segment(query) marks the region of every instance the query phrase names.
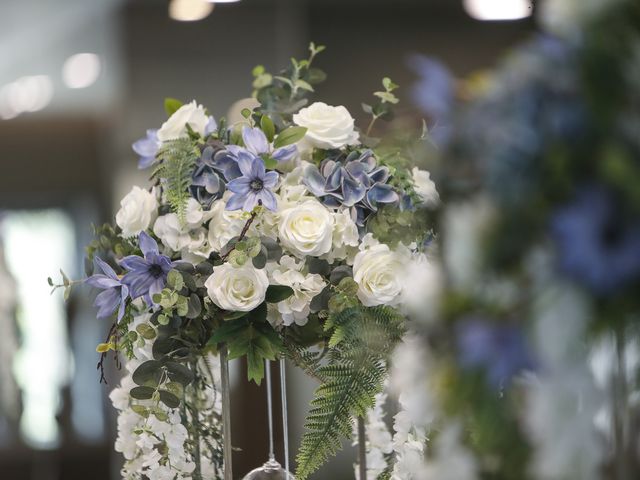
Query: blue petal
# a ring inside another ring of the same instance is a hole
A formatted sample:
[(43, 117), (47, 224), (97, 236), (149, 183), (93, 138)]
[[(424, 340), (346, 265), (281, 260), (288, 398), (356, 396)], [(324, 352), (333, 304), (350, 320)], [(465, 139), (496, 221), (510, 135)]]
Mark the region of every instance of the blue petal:
[(325, 178), (321, 174), (318, 169), (315, 165), (310, 165), (305, 168), (303, 175), (303, 182), (308, 189), (316, 196), (324, 196), (326, 193), (324, 188), (325, 184)]
[(119, 262), (122, 267), (129, 271), (140, 271), (148, 269), (149, 263), (143, 258), (139, 256), (135, 255), (131, 255), (126, 257), (125, 257)]
[(336, 164), (333, 169), (331, 173), (327, 177), (325, 187), (325, 191), (334, 191), (339, 189), (341, 185), (341, 182), (344, 171), (343, 167), (338, 164)]
[(96, 255), (94, 258), (94, 263), (95, 267), (99, 268), (104, 274), (113, 279), (118, 280), (119, 280), (119, 278), (116, 273), (110, 265), (98, 257)]
[(108, 289), (98, 294), (93, 305), (98, 308), (97, 318), (107, 318), (115, 312), (121, 302), (121, 292), (117, 289)]
[(259, 155), (268, 152), (269, 148), (269, 144), (267, 139), (264, 133), (258, 128), (253, 128), (244, 126), (242, 133), (242, 137), (246, 148), (255, 155)]
[(257, 198), (261, 200), (264, 207), (274, 212), (277, 208), (277, 200), (275, 196), (271, 191), (264, 189), (257, 194)]
[(272, 154), (272, 157), (279, 162), (285, 162), (290, 160), (294, 158), (298, 152), (297, 145), (290, 145), (276, 149)]
[(270, 171), (265, 173), (263, 177), (263, 184), (265, 188), (270, 188), (268, 189), (274, 188), (277, 184), (279, 177), (278, 173), (274, 171)]
[(366, 187), (359, 182), (350, 175), (344, 175), (341, 183), (343, 198), (343, 205), (350, 207), (354, 205), (364, 198), (366, 191)]
[(148, 168), (154, 164), (156, 160), (156, 156), (150, 156), (146, 157), (140, 157), (138, 161), (138, 169), (143, 170), (147, 168)]
[(104, 289), (109, 289), (121, 286), (121, 283), (119, 280), (110, 278), (104, 275), (99, 274), (95, 274), (85, 280), (85, 283), (95, 288)]
[(375, 206), (376, 203), (391, 203), (395, 202), (399, 200), (399, 196), (393, 189), (390, 185), (384, 184), (375, 184), (367, 193), (367, 199), (371, 205)]
[(251, 179), (245, 176), (235, 179), (228, 183), (227, 188), (231, 191), (238, 194), (245, 195), (251, 190), (250, 186), (251, 182)]
[(214, 117), (210, 116), (206, 125), (205, 126), (204, 134), (207, 136), (217, 131), (218, 127), (217, 123)]
[(158, 254), (158, 246), (156, 241), (150, 236), (146, 232), (142, 231), (139, 236), (139, 246), (145, 257), (153, 253)]
[(255, 156), (245, 150), (239, 150), (237, 154), (237, 162), (241, 172), (243, 176), (251, 177), (252, 168)]
[(227, 202), (225, 208), (227, 210), (237, 210), (241, 209), (245, 201), (245, 200), (244, 196), (236, 193), (231, 196)]
[(265, 175), (265, 167), (264, 162), (261, 158), (257, 157), (253, 161), (251, 169), (251, 179), (263, 179)]
[(159, 146), (159, 142), (157, 136), (157, 130), (147, 130), (147, 136), (144, 138), (138, 140), (131, 145), (135, 153), (142, 157), (155, 157)]
[(226, 180), (230, 180), (242, 176), (237, 160), (237, 155), (231, 151), (231, 145), (225, 150), (223, 150), (216, 153), (214, 157), (214, 167), (223, 174)]
[(123, 285), (120, 290), (121, 290), (121, 297), (117, 320), (120, 321), (124, 315), (125, 311), (126, 304), (126, 300), (129, 294), (129, 290), (127, 286)]
[(244, 211), (250, 212), (254, 209), (257, 204), (258, 206), (258, 202), (259, 198), (257, 194), (253, 191), (246, 195), (245, 200), (242, 207)]
[(147, 294), (151, 285), (156, 281), (156, 278), (147, 271), (143, 272), (134, 271), (128, 273), (123, 277), (122, 282), (130, 288), (130, 296), (135, 299), (143, 296)]
[(371, 172), (370, 172), (369, 176), (374, 183), (386, 183), (389, 177), (389, 171), (387, 167), (382, 166), (378, 168)]

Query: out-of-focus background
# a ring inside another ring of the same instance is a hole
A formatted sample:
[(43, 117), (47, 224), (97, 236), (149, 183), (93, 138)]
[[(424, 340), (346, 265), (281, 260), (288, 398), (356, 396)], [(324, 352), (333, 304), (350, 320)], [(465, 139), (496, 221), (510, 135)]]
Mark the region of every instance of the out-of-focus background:
[[(119, 376), (114, 369), (108, 386), (99, 385), (94, 347), (106, 333), (106, 324), (96, 321), (91, 297), (79, 292), (65, 305), (60, 295), (51, 296), (45, 279), (61, 267), (77, 279), (83, 275), (83, 247), (91, 238), (91, 223), (99, 224), (111, 218), (119, 200), (134, 183), (145, 184), (130, 146), (147, 128), (158, 127), (164, 119), (163, 98), (197, 99), (218, 116), (227, 115), (235, 101), (251, 94), (251, 68), (262, 63), (272, 72), (286, 65), (292, 55), (303, 56), (309, 40), (328, 46), (318, 61), (329, 77), (317, 94), (329, 104), (343, 104), (358, 118), (361, 102), (368, 100), (384, 75), (401, 85), (402, 109), (410, 110), (410, 87), (417, 80), (415, 54), (439, 57), (459, 76), (493, 66), (505, 51), (534, 31), (531, 2), (482, 0), (246, 0), (211, 4), (199, 0), (1, 0), (0, 5), (0, 476), (3, 480), (118, 479), (120, 459), (112, 447), (116, 424), (107, 396)], [(235, 454), (235, 472), (246, 472), (266, 460), (266, 420), (263, 391), (243, 381), (242, 365), (234, 365), (234, 444), (242, 450)], [(289, 401), (291, 408), (292, 440), (295, 445), (313, 384), (291, 371)], [(325, 472), (337, 478), (352, 478), (353, 451), (346, 449)]]

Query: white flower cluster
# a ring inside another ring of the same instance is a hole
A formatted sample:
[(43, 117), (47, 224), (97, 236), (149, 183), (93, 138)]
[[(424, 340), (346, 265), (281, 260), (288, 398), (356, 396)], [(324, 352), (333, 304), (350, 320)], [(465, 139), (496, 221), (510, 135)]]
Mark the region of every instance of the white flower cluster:
[[(179, 410), (170, 408), (161, 403), (156, 404), (149, 400), (133, 400), (130, 395), (130, 390), (136, 386), (132, 378), (132, 374), (140, 364), (153, 358), (152, 351), (153, 341), (146, 341), (143, 346), (134, 347), (134, 358), (125, 363), (127, 373), (121, 381), (120, 385), (111, 392), (110, 397), (114, 407), (118, 410), (118, 433), (114, 449), (124, 455), (125, 462), (121, 472), (122, 478), (126, 480), (190, 480), (196, 467), (195, 457), (189, 442), (189, 433), (184, 424)], [(207, 457), (203, 454), (199, 460), (201, 472), (211, 470), (211, 475), (202, 478), (217, 478)], [(150, 414), (146, 418), (135, 411), (135, 406), (152, 407), (160, 413), (159, 415)], [(132, 322), (130, 329), (134, 331), (136, 326), (148, 322), (150, 315), (144, 314), (139, 316)], [(218, 372), (217, 357), (209, 357), (210, 367), (213, 372)], [(216, 399), (215, 392), (210, 388), (200, 393), (211, 399)], [(218, 416), (221, 412), (221, 403), (217, 401), (211, 406)], [(213, 383), (219, 388), (220, 383), (219, 376), (214, 373)], [(206, 451), (203, 444), (202, 452)]]

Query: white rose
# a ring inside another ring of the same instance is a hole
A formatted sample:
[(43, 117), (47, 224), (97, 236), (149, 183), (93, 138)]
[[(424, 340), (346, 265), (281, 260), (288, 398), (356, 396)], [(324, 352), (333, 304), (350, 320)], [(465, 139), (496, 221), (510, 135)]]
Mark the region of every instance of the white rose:
[(253, 310), (265, 300), (265, 296), (269, 283), (266, 272), (249, 264), (237, 268), (228, 263), (215, 267), (213, 274), (205, 282), (209, 297), (219, 307), (228, 311), (240, 311), (247, 312)]
[(310, 303), (313, 298), (322, 292), (326, 284), (320, 275), (316, 274), (305, 274), (301, 272), (304, 266), (304, 261), (296, 262), (294, 258), (286, 255), (281, 257), (280, 264), (272, 271), (271, 276), (276, 284), (288, 286), (292, 288), (294, 293), (291, 297), (277, 304), (277, 308), (270, 311), (269, 319), (274, 327), (282, 322), (285, 326), (289, 326), (295, 323), (302, 326), (307, 323), (310, 310)]
[(278, 232), (281, 243), (288, 251), (301, 258), (308, 256), (318, 257), (329, 252), (332, 246), (334, 219), (330, 211), (315, 199), (309, 199), (300, 204), (284, 209), (280, 214), (278, 225)]
[(193, 130), (201, 135), (204, 135), (206, 126), (209, 120), (202, 105), (197, 105), (195, 100), (190, 103), (184, 105), (174, 112), (169, 119), (165, 121), (157, 133), (158, 140), (163, 142), (181, 137), (187, 135), (187, 131), (186, 124), (188, 123)]
[(158, 204), (154, 190), (150, 192), (135, 185), (130, 192), (120, 202), (121, 207), (116, 216), (116, 223), (122, 230), (122, 237), (128, 237), (135, 236), (149, 227), (155, 219), (157, 215)]
[(440, 200), (438, 192), (437, 192), (435, 183), (430, 178), (430, 173), (427, 171), (421, 170), (416, 167), (412, 168), (412, 176), (414, 184), (414, 189), (424, 204), (425, 206), (432, 207), (437, 206)]
[(404, 276), (407, 262), (406, 256), (391, 250), (386, 244), (378, 244), (358, 253), (354, 259), (353, 272), (353, 277), (359, 287), (357, 295), (364, 306), (387, 305), (394, 305), (398, 303), (403, 289)]
[(301, 109), (298, 113), (293, 115), (293, 120), (295, 124), (308, 128), (303, 141), (313, 147), (324, 149), (334, 149), (341, 148), (347, 145), (354, 145), (358, 143), (359, 135), (354, 129), (354, 121), (347, 109), (343, 106), (334, 107), (321, 102), (316, 102), (308, 107)]

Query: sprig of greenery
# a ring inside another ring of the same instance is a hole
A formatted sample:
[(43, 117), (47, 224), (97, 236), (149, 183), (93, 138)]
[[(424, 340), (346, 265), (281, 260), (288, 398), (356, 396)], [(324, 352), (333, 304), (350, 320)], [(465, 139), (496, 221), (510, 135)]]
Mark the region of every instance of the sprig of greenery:
[(382, 390), (387, 371), (388, 356), (403, 334), (403, 317), (393, 309), (388, 307), (367, 308), (360, 306), (351, 307), (331, 316), (328, 328), (333, 330), (332, 341), (334, 347), (328, 364), (318, 369), (318, 377), (324, 380), (316, 392), (305, 425), (305, 432), (297, 459), (298, 467), (295, 478), (304, 480), (340, 449), (342, 438), (351, 438), (353, 416), (365, 416), (367, 412), (375, 404), (375, 395)]
[(173, 210), (177, 215), (180, 221), (184, 222), (187, 203), (190, 197), (188, 190), (192, 182), (192, 176), (196, 162), (200, 155), (198, 147), (190, 137), (184, 137), (165, 142), (156, 155), (161, 161), (152, 174), (152, 178), (160, 178), (163, 182), (164, 192), (168, 202)]
[(399, 87), (389, 77), (385, 77), (381, 80), (385, 91), (376, 91), (373, 95), (379, 99), (375, 104), (371, 105), (363, 103), (362, 106), (364, 112), (371, 115), (371, 120), (366, 131), (366, 136), (369, 136), (377, 120), (384, 117), (389, 117), (392, 112), (391, 106), (396, 104), (400, 101), (393, 92)]

